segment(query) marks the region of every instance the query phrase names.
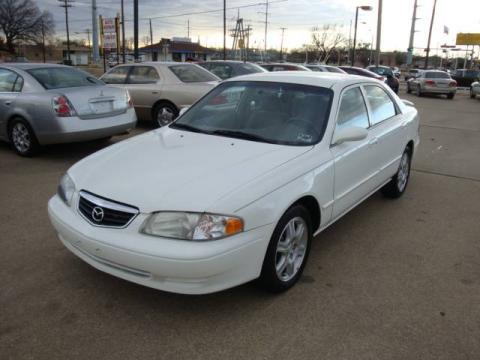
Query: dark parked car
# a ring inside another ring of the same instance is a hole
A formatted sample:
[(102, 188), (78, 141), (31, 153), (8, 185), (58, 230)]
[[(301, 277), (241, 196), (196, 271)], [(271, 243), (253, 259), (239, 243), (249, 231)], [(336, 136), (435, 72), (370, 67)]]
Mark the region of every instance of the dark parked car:
[(457, 81), (457, 86), (462, 87), (469, 87), (470, 89), (471, 84), (475, 82), (480, 80), (480, 70), (461, 69), (457, 69), (452, 75), (452, 78)]
[(313, 71), (320, 72), (326, 72), (341, 73), (345, 74), (346, 72), (339, 68), (335, 66), (326, 65), (322, 64), (308, 64), (304, 66)]
[(236, 61), (206, 61), (208, 62), (197, 63), (223, 80), (237, 76), (255, 73), (267, 72), (268, 71), (256, 64), (248, 62)]
[(346, 72), (353, 75), (357, 75), (376, 79), (382, 81), (386, 83), (397, 93), (398, 93), (399, 81), (393, 76), (393, 72), (391, 78), (386, 77), (388, 76), (383, 76), (368, 70), (361, 68), (349, 66), (341, 66), (338, 68), (340, 68)]
[(399, 89), (399, 81), (397, 77), (395, 76), (394, 72), (390, 67), (384, 66), (378, 66), (372, 65), (374, 66), (368, 66), (366, 69), (386, 78), (386, 82), (395, 93), (398, 93)]
[(261, 64), (262, 67), (268, 71), (272, 72), (277, 71), (311, 71), (311, 70), (304, 66), (299, 64), (287, 63), (270, 63), (268, 64)]

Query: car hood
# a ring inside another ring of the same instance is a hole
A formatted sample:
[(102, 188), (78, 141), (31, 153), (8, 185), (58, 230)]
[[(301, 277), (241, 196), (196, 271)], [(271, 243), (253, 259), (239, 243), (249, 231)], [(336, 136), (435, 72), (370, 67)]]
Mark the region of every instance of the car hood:
[(234, 193), (236, 189), (310, 150), (312, 146), (303, 147), (288, 146), (256, 142), (177, 130), (166, 127), (127, 140), (102, 150), (82, 160), (70, 169), (69, 173), (76, 185), (77, 190), (86, 190), (103, 197), (138, 207), (143, 212), (167, 210), (214, 211), (213, 205), (222, 197)]

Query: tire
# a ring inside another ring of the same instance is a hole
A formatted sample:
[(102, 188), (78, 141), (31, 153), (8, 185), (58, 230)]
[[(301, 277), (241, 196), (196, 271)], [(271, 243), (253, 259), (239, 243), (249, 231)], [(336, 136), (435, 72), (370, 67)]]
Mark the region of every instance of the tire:
[(8, 132), (8, 136), (11, 144), (14, 150), (18, 155), (26, 157), (31, 157), (38, 153), (40, 146), (38, 142), (35, 134), (28, 122), (21, 118), (15, 118), (9, 125)]
[(156, 104), (153, 110), (152, 116), (156, 126), (161, 127), (165, 126), (171, 123), (179, 114), (179, 112), (175, 105), (168, 102), (161, 102)]
[(447, 94), (447, 98), (451, 100), (452, 99), (454, 99), (455, 94), (453, 93), (449, 93), (451, 94)]
[(382, 194), (387, 197), (392, 199), (398, 198), (402, 196), (406, 190), (409, 181), (411, 165), (411, 158), (412, 152), (410, 148), (411, 147), (407, 147), (402, 155), (400, 162), (399, 168), (388, 184), (385, 185), (381, 190)]
[(273, 233), (268, 246), (263, 265), (259, 281), (263, 288), (272, 293), (278, 293), (286, 291), (290, 288), (298, 281), (302, 274), (308, 258), (311, 242), (313, 237), (312, 232), (311, 218), (309, 213), (302, 205), (295, 205), (288, 210), (280, 219)]
[(470, 97), (471, 99), (475, 99), (476, 98), (476, 94), (473, 92), (473, 88), (470, 88)]
[(409, 85), (407, 85), (407, 93), (410, 94), (411, 94), (412, 91)]
[(420, 86), (417, 86), (416, 90), (416, 94), (418, 97), (422, 97), (423, 95), (422, 90), (421, 92)]

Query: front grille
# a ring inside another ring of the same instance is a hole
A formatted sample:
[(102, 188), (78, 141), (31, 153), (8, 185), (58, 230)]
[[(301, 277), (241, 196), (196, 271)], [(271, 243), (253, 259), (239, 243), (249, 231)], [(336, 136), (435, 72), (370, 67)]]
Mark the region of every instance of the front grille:
[(106, 199), (82, 190), (80, 192), (80, 196), (78, 204), (78, 209), (81, 215), (89, 222), (94, 225), (115, 228), (124, 228), (136, 217), (139, 212), (138, 208)]

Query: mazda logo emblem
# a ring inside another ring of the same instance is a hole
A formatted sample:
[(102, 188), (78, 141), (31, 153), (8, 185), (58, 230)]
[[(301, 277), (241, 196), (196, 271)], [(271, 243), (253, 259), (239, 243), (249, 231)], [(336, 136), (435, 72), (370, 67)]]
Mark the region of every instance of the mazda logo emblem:
[(103, 220), (104, 216), (104, 210), (100, 207), (94, 207), (91, 214), (94, 221), (99, 222), (100, 222)]

